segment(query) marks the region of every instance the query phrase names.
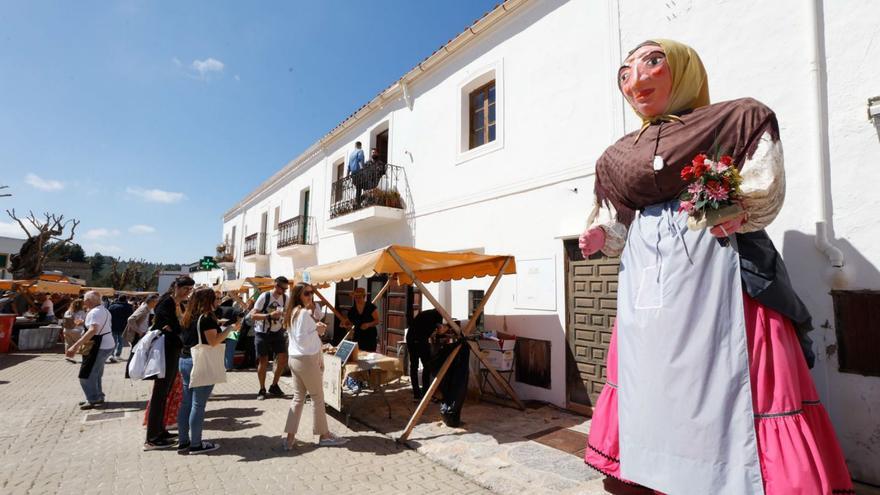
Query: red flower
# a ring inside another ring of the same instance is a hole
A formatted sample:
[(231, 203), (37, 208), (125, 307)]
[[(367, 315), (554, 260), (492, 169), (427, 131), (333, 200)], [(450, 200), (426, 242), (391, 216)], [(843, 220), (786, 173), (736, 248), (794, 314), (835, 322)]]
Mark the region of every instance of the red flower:
[(689, 166), (685, 166), (681, 171), (680, 175), (683, 180), (689, 180), (693, 178), (693, 171), (694, 171), (693, 167)]
[[(694, 164), (692, 168), (692, 172), (695, 178), (700, 178), (703, 174), (709, 170), (709, 166), (702, 162), (702, 161), (698, 163), (696, 158)], [(703, 155), (698, 155), (698, 159), (701, 156), (706, 157)]]
[(732, 157), (728, 155), (723, 155), (719, 161), (723, 165), (727, 166), (731, 165), (733, 161)]
[(701, 153), (696, 156), (693, 160), (693, 164), (695, 165), (699, 164), (700, 165), (704, 164), (704, 163), (707, 158), (706, 154)]

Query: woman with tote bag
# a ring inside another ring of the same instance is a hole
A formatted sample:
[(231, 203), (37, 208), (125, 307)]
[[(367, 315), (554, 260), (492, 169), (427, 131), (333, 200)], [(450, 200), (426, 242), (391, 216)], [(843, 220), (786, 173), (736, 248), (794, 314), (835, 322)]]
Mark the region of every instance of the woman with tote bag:
[(225, 347), (221, 345), (234, 328), (230, 326), (223, 333), (214, 313), (216, 301), (216, 296), (212, 288), (198, 288), (191, 297), (182, 320), (183, 334), (183, 346), (179, 362), (179, 367), (183, 382), (183, 396), (178, 416), (178, 432), (179, 436), (178, 453), (185, 454), (199, 454), (219, 449), (219, 444), (202, 440), (201, 436), (207, 402), (215, 384), (225, 382), (225, 368), (224, 361)]

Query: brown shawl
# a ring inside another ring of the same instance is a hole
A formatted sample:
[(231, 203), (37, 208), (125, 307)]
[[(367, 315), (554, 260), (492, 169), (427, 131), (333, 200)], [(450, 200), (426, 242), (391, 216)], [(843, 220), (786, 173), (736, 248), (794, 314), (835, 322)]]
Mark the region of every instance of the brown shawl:
[[(753, 155), (761, 136), (767, 131), (775, 142), (779, 137), (778, 125), (774, 112), (751, 97), (703, 106), (679, 116), (682, 122), (664, 122), (652, 124), (636, 141), (637, 131), (626, 135), (604, 152), (597, 162), (595, 188), (597, 199), (600, 204), (611, 204), (617, 211), (617, 220), (627, 226), (633, 221), (636, 211), (648, 206), (677, 198), (687, 185), (680, 177), (681, 170), (700, 152), (712, 156), (726, 154), (733, 156), (735, 166), (741, 168), (745, 160)], [(662, 157), (665, 166), (656, 172), (653, 166), (655, 155)]]

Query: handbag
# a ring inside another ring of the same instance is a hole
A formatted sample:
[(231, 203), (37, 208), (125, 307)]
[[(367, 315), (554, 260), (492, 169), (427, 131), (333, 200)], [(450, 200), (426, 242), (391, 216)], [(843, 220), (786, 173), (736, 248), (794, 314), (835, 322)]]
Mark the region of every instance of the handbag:
[(103, 332), (107, 325), (108, 320), (110, 319), (109, 314), (101, 329), (101, 333), (95, 335), (88, 341), (82, 344), (77, 352), (81, 355), (86, 356), (90, 354), (96, 342), (100, 342), (100, 341), (106, 333)]
[(200, 316), (197, 323), (197, 333), (199, 344), (190, 349), (193, 360), (193, 366), (190, 378), (189, 388), (212, 385), (226, 382), (226, 370), (224, 361), (225, 355), (225, 346), (212, 346), (202, 342), (201, 322), (203, 316)]

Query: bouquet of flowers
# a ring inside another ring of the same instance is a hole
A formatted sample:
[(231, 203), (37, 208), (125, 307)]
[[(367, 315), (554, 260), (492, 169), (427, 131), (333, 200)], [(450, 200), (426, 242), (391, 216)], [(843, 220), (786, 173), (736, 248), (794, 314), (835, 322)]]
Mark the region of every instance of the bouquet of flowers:
[(699, 230), (717, 225), (739, 217), (743, 212), (740, 187), (742, 179), (730, 156), (725, 154), (716, 160), (709, 159), (706, 154), (701, 153), (696, 156), (689, 165), (684, 167), (681, 172), (681, 178), (689, 183), (687, 188), (681, 195), (680, 211), (685, 211), (689, 214), (688, 225), (691, 230)]

